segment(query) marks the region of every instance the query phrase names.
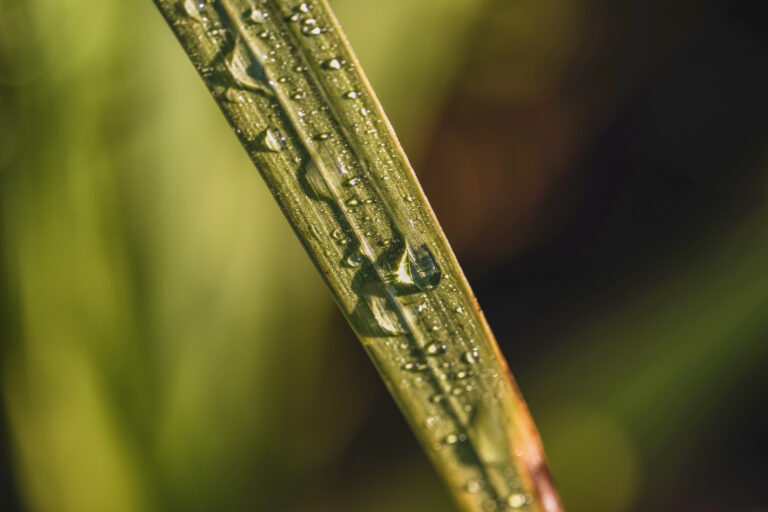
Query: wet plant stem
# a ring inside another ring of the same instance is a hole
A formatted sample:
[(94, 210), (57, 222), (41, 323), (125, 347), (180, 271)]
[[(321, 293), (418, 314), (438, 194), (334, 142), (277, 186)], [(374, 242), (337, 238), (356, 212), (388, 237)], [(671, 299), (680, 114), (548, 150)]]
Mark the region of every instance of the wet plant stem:
[(516, 510), (555, 512), (562, 510), (552, 485), (536, 429), (483, 315), (398, 142), (326, 1), (260, 0), (154, 0), (256, 166), (352, 326), (412, 428), (463, 511)]

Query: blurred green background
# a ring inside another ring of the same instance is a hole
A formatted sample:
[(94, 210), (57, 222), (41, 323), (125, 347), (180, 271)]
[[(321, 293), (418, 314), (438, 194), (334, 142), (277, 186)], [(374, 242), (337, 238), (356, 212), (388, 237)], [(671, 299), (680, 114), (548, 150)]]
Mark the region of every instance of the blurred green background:
[[(745, 0), (333, 0), (333, 6), (406, 148), (539, 423), (564, 503), (570, 511), (768, 511), (768, 207), (768, 21), (761, 7)], [(0, 0), (0, 386), (2, 390), (0, 509), (49, 512), (211, 510), (425, 512), (454, 510), (443, 489), (268, 192), (151, 1)]]

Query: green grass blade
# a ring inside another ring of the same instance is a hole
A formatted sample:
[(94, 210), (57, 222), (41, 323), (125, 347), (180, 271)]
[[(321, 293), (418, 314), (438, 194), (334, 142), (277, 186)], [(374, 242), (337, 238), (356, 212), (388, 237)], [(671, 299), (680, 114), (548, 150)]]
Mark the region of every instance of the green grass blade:
[(512, 510), (557, 511), (561, 508), (549, 478), (537, 433), (486, 322), (384, 114), (325, 1), (307, 3), (287, 0), (155, 0), (269, 187), (414, 430), (463, 511)]

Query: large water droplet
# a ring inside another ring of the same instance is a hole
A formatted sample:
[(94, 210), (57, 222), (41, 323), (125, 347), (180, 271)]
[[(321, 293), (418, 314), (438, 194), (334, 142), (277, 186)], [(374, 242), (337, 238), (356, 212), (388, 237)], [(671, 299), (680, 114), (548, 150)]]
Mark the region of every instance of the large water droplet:
[(406, 243), (405, 247), (399, 255), (393, 266), (391, 275), (393, 283), (398, 287), (401, 293), (411, 293), (417, 291), (427, 291), (435, 288), (441, 280), (441, 271), (431, 252), (424, 243), (414, 247)]
[[(274, 97), (274, 92), (265, 82), (264, 78), (256, 76), (256, 72), (253, 68), (253, 64), (249, 58), (249, 53), (243, 50), (242, 44), (239, 38), (226, 61), (227, 67), (233, 79), (238, 86), (244, 89), (263, 93), (270, 97)], [(266, 65), (262, 49), (257, 48), (256, 54), (259, 59), (262, 66)]]

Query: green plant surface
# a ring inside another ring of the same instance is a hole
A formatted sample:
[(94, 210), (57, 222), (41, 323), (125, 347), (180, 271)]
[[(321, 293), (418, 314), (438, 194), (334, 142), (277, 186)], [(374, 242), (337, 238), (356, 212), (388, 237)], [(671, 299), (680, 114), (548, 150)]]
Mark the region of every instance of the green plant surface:
[(158, 5), (308, 252), (416, 434), (463, 510), (561, 510), (557, 496), (551, 485), (537, 433), (493, 337), (454, 256), (379, 105), (326, 2), (216, 0), (208, 2), (156, 0)]

